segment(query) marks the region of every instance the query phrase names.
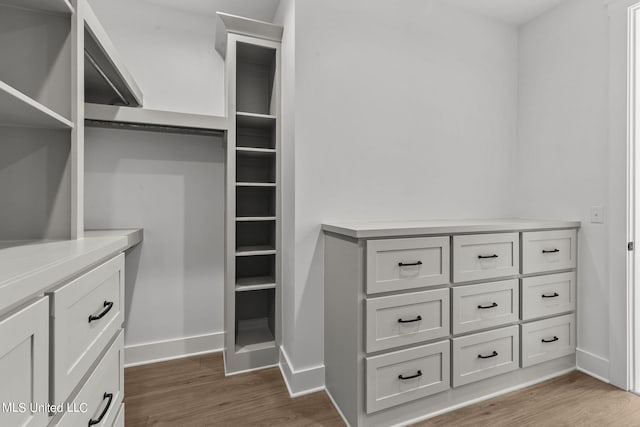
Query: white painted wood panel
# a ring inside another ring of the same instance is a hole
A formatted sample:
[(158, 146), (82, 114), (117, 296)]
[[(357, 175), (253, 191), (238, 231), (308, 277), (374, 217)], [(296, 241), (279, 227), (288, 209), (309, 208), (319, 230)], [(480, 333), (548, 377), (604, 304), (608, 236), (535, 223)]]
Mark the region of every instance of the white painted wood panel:
[(0, 389), (0, 403), (13, 406), (8, 410), (0, 410), (0, 426), (14, 426), (33, 427), (46, 425), (48, 421), (48, 415), (46, 411), (32, 411), (31, 404), (44, 404), (48, 403), (49, 377), (49, 355), (48, 298), (44, 297), (0, 321), (0, 376), (2, 385)]
[(576, 260), (577, 230), (562, 230), (531, 232), (522, 233), (523, 252), (522, 250), (523, 266), (522, 273), (526, 274), (576, 268)]
[(511, 276), (519, 274), (519, 233), (497, 233), (495, 234), (486, 234), (453, 236), (453, 280), (455, 283)]
[(532, 277), (522, 278), (522, 320), (529, 320), (541, 317), (554, 315), (575, 310), (576, 306), (576, 272), (563, 273)]
[(449, 280), (449, 237), (431, 237), (423, 238), (376, 240), (367, 241), (366, 247), (367, 255), (367, 293), (371, 294), (447, 284)]
[(444, 391), (450, 388), (449, 368), (450, 358), (450, 345), (449, 340), (374, 357), (366, 358), (366, 413), (372, 413), (393, 406)]
[(123, 402), (120, 406), (120, 411), (119, 409), (118, 414), (113, 424), (113, 427), (125, 427), (125, 405)]
[(67, 412), (52, 421), (52, 425), (63, 427), (86, 427), (91, 420), (102, 422), (91, 425), (102, 426), (112, 426), (120, 408), (124, 395), (124, 331), (121, 331), (118, 335), (76, 396), (73, 401), (87, 404), (86, 412), (79, 411), (75, 412)]
[(453, 363), (453, 372), (452, 376), (453, 388), (508, 372), (517, 369), (519, 365), (519, 334), (518, 325), (454, 339), (452, 341)]
[(106, 347), (113, 337), (122, 326), (124, 319), (124, 254), (121, 254), (74, 280), (51, 294), (53, 304), (51, 313), (53, 325), (53, 402), (58, 403), (64, 402)]
[(450, 313), (449, 288), (422, 292), (366, 299), (366, 352), (372, 352), (444, 337), (449, 335)]
[(519, 321), (519, 283), (517, 279), (457, 287), (452, 289), (452, 323), (453, 333), (456, 334), (513, 323)]
[(576, 348), (576, 341), (575, 314), (568, 315), (539, 321), (521, 325), (522, 349), (522, 367), (526, 367), (574, 353)]

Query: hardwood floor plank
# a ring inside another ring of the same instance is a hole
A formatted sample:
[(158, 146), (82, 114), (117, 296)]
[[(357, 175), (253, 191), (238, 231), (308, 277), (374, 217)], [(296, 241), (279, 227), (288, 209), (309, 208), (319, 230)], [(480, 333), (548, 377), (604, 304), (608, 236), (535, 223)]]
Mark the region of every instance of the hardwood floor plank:
[[(125, 369), (126, 426), (131, 427), (156, 426), (160, 427), (267, 426), (342, 426), (343, 422), (324, 391), (294, 399), (290, 398), (279, 369), (272, 368), (225, 377), (221, 352), (205, 355), (129, 368)], [(527, 388), (466, 407), (417, 424), (420, 427), (583, 427), (640, 427), (640, 398), (578, 372), (574, 372)]]

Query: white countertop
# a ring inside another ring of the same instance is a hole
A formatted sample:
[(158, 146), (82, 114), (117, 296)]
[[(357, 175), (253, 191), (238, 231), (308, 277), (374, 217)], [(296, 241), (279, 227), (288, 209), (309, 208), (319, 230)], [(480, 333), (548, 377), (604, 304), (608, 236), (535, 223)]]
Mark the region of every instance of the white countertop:
[(580, 221), (564, 220), (545, 220), (514, 218), (506, 218), (504, 219), (474, 219), (452, 220), (381, 221), (363, 222), (330, 222), (322, 224), (322, 230), (358, 239), (364, 239), (386, 237), (460, 233), (469, 233), (520, 231), (550, 229), (576, 228), (580, 227)]
[(98, 263), (125, 250), (140, 241), (142, 237), (142, 229), (130, 229), (128, 230), (112, 230), (100, 232), (88, 232), (85, 238), (76, 240), (46, 241), (22, 241), (0, 242), (0, 312), (14, 305), (43, 292), (80, 271)]

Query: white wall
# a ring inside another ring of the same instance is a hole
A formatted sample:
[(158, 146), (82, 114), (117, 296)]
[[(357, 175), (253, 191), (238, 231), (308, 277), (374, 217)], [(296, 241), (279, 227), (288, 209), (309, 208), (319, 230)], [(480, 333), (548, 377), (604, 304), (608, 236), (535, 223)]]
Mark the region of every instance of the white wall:
[(119, 130), (87, 128), (86, 145), (85, 215), (87, 228), (117, 228), (144, 227), (144, 243), (127, 256), (126, 319), (126, 346), (223, 332), (224, 234), (224, 201), (225, 159), (224, 146), (220, 138)]
[(505, 216), (513, 213), (516, 207), (511, 197), (516, 134), (517, 86), (517, 31), (502, 23), (460, 12), (439, 3), (410, 0), (401, 3), (390, 1), (297, 0), (296, 4), (295, 149), (295, 330), (292, 348), (285, 348), (298, 369), (323, 363), (323, 249), (320, 223), (332, 220), (402, 219)]
[(608, 118), (608, 24), (606, 8), (601, 0), (570, 0), (522, 27), (520, 33), (518, 160), (518, 173), (514, 176), (518, 185), (518, 215), (545, 218), (568, 218), (581, 220), (583, 225), (580, 232), (578, 273), (579, 277), (578, 335), (579, 361), (604, 378), (608, 378), (609, 340), (609, 299), (608, 226), (610, 219), (605, 211), (605, 224), (590, 224), (590, 206), (608, 206), (608, 144), (607, 140)]

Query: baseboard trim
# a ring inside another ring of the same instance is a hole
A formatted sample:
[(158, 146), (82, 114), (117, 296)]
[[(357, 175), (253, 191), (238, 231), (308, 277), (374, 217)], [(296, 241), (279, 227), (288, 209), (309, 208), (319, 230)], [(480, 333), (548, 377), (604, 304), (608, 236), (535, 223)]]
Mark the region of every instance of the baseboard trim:
[(396, 424), (392, 427), (405, 427), (450, 412), (487, 400), (509, 393), (558, 377), (567, 374), (576, 370), (576, 368), (569, 368), (546, 376), (511, 387), (474, 399), (439, 410), (401, 423)]
[(591, 376), (605, 383), (609, 383), (609, 360), (579, 348), (576, 351), (576, 364), (579, 371)]
[(320, 365), (304, 369), (296, 370), (291, 363), (289, 358), (284, 348), (280, 346), (280, 369), (290, 396), (294, 398), (321, 391), (325, 389), (324, 382), (324, 365)]
[(165, 361), (221, 351), (224, 349), (224, 332), (207, 334), (134, 345), (125, 346), (125, 367), (130, 367)]

